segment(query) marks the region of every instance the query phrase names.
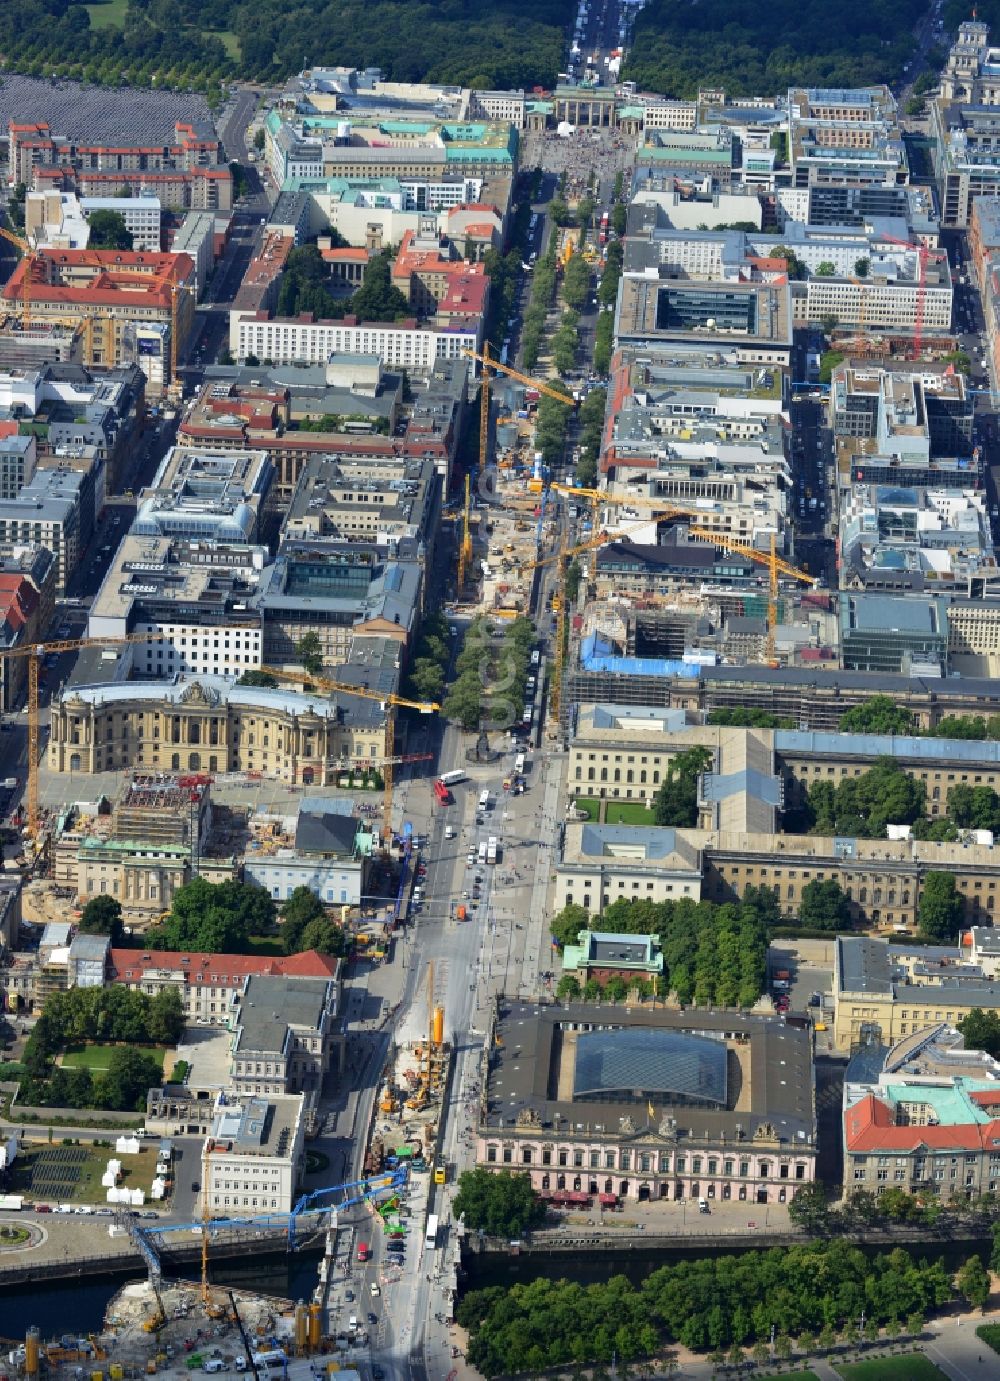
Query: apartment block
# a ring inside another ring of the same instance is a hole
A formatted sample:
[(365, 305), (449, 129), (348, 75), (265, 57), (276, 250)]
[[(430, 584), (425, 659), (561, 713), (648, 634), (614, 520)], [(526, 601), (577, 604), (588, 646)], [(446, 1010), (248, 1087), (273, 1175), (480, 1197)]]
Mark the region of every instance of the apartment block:
[[(0, 293), (7, 314), (23, 319), (27, 280), (31, 322), (59, 326), (86, 326), (89, 359), (92, 364), (121, 366), (136, 360), (152, 386), (169, 379), (169, 334), (176, 322), (179, 354), (182, 358), (193, 320), (196, 287), (193, 262), (187, 254), (160, 254), (99, 250), (42, 250), (30, 259), (22, 258)], [(138, 348), (136, 334), (143, 333), (150, 345)], [(151, 348), (156, 341), (161, 342), (158, 352)]]
[(224, 210), (232, 209), (232, 179), (224, 148), (211, 124), (177, 122), (172, 139), (153, 147), (110, 145), (59, 136), (45, 123), (9, 123), (9, 162), (11, 183), (22, 182), (36, 190), (76, 190), (81, 196), (112, 197), (121, 190), (142, 195), (159, 195), (163, 204)]
[(321, 366), (335, 353), (377, 355), (388, 369), (405, 369), (411, 374), (429, 374), (439, 361), (461, 359), (465, 351), (480, 349), (483, 325), (481, 317), (457, 320), (453, 326), (420, 327), (416, 318), (393, 323), (363, 323), (349, 315), (337, 321), (314, 321), (308, 317), (278, 318), (263, 312), (242, 312), (235, 309), (230, 312), (229, 348), (236, 359), (244, 362), (249, 354), (282, 365), (299, 362)]

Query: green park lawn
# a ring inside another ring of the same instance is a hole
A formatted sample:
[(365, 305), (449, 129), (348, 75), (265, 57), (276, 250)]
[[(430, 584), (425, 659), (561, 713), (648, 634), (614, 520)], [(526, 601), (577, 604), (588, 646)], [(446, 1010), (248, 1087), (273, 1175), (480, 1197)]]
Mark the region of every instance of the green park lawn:
[(846, 1381), (946, 1381), (945, 1374), (921, 1353), (916, 1352), (905, 1355), (873, 1359), (852, 1364), (836, 1363), (835, 1370)]
[[(100, 1073), (108, 1070), (110, 1053), (117, 1047), (113, 1044), (87, 1043), (83, 1047), (66, 1050), (61, 1057), (61, 1064), (66, 1067), (90, 1069), (94, 1073)], [(151, 1046), (142, 1048), (142, 1053), (150, 1056), (157, 1061), (162, 1069), (164, 1060), (165, 1049)]]
[(229, 57), (237, 64), (241, 62), (241, 51), (239, 38), (234, 33), (224, 30), (207, 30), (202, 30), (203, 36), (217, 38), (223, 45)]
[(258, 935), (252, 935), (248, 937), (247, 944), (249, 952), (256, 956), (273, 956), (280, 957), (284, 955), (285, 951), (282, 941), (278, 936)]
[(134, 1155), (120, 1155), (115, 1151), (113, 1138), (111, 1147), (64, 1147), (58, 1144), (28, 1147), (19, 1154), (11, 1175), (10, 1192), (29, 1196), (32, 1200), (53, 1203), (66, 1202), (102, 1206), (106, 1204), (106, 1190), (100, 1183), (110, 1158), (119, 1159), (122, 1165), (121, 1184), (145, 1190), (148, 1196), (154, 1176), (157, 1157), (156, 1151), (144, 1149)]
[[(606, 805), (606, 823), (611, 824), (621, 824), (643, 826), (654, 825), (653, 813), (639, 802), (607, 800)], [(574, 800), (577, 809), (587, 812), (589, 822), (597, 822), (599, 816), (600, 802), (598, 798), (579, 797)]]
[(92, 3), (85, 5), (89, 18), (91, 30), (99, 30), (123, 27), (127, 4), (127, 0), (106, 0), (106, 3)]

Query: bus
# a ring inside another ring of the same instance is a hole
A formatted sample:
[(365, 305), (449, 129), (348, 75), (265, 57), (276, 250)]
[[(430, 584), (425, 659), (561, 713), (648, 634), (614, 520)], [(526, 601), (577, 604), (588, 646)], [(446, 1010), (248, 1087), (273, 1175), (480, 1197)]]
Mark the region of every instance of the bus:
[(599, 234), (599, 243), (602, 247), (608, 243), (609, 233), (609, 214), (606, 210), (602, 215), (600, 223)]
[(436, 798), (441, 805), (448, 805), (452, 803), (452, 797), (447, 785), (440, 779), (436, 779), (433, 785), (434, 794)]
[(487, 844), (485, 841), (479, 843), (478, 850), (478, 863), (481, 865), (486, 863), (487, 859)]
[(440, 781), (449, 787), (465, 780), (467, 775), (462, 770), (456, 769), (441, 774)]
[(490, 864), (496, 864), (498, 851), (498, 839), (494, 836), (490, 836), (487, 845), (487, 862)]
[(429, 1249), (436, 1249), (438, 1230), (438, 1215), (430, 1214), (427, 1220), (425, 1236), (425, 1247)]
[(490, 794), (488, 789), (484, 789), (480, 795), (478, 805), (478, 809), (481, 811), (487, 811), (490, 807)]

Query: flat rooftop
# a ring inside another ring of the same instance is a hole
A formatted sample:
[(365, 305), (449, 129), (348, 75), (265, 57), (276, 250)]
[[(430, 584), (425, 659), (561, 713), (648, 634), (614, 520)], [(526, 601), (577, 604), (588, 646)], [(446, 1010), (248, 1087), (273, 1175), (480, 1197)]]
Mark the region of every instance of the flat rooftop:
[(712, 341), (732, 348), (732, 343), (790, 348), (792, 340), (791, 298), (788, 284), (697, 282), (660, 277), (657, 272), (623, 274), (616, 317), (616, 335), (622, 343), (695, 340), (707, 346)]
[(301, 1113), (302, 1101), (301, 1097), (276, 1097), (272, 1098), (251, 1098), (241, 1103), (224, 1105), (217, 1113), (212, 1127), (213, 1151), (239, 1155), (268, 1155), (279, 1157), (286, 1155), (292, 1149), (295, 1129)]
[(240, 1007), (234, 1053), (257, 1051), (283, 1052), (286, 1048), (292, 1027), (315, 1032), (322, 1026), (330, 995), (330, 984), (325, 980), (317, 980), (254, 975), (250, 977)]

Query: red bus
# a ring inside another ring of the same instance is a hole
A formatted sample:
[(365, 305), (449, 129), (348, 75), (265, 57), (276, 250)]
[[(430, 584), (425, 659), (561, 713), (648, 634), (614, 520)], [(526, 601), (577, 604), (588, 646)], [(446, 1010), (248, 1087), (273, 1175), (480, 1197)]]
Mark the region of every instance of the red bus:
[(443, 781), (437, 779), (434, 783), (433, 788), (436, 798), (441, 805), (448, 805), (452, 803), (452, 796), (450, 791)]
[(600, 224), (599, 237), (599, 242), (602, 246), (607, 244), (609, 235), (609, 214), (606, 210), (602, 215)]

